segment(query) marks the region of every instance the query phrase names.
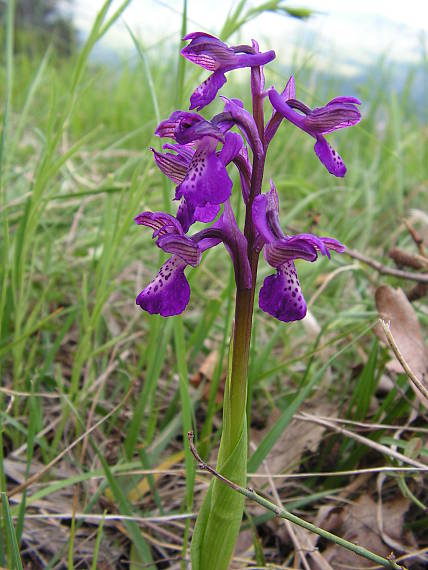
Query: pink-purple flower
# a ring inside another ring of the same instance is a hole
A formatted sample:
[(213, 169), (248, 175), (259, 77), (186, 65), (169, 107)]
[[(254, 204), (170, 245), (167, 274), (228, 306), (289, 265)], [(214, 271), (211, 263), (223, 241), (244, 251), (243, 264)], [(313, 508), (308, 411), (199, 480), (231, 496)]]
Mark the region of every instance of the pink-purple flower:
[(276, 269), (276, 274), (269, 276), (265, 279), (259, 295), (259, 305), (262, 310), (280, 320), (285, 322), (289, 322), (302, 319), (306, 314), (306, 304), (301, 289), (295, 266), (294, 261), (300, 259), (312, 262), (316, 260), (319, 254), (330, 256), (329, 250), (333, 250), (341, 253), (346, 249), (340, 242), (332, 238), (324, 237), (318, 237), (312, 234), (301, 234), (290, 236), (284, 234), (279, 223), (279, 202), (275, 186), (271, 183), (270, 193), (258, 195), (253, 202), (252, 211), (253, 221), (258, 233), (258, 248), (263, 248), (266, 261)]
[(208, 70), (213, 72), (193, 93), (190, 98), (190, 108), (200, 110), (211, 102), (216, 96), (218, 91), (226, 82), (225, 73), (234, 69), (249, 67), (260, 67), (275, 59), (275, 51), (260, 53), (255, 45), (240, 45), (230, 47), (217, 38), (209, 34), (201, 32), (187, 34), (182, 40), (191, 42), (180, 51), (186, 59)]
[[(157, 166), (176, 184), (175, 199), (184, 198), (195, 210), (195, 220), (208, 222), (214, 219), (219, 211), (219, 205), (225, 202), (231, 194), (232, 182), (227, 172), (226, 167), (240, 151), (242, 144), (241, 138), (233, 133), (224, 133), (216, 126), (195, 113), (181, 112), (174, 112), (169, 119), (160, 123), (156, 131), (157, 136), (173, 138), (177, 144), (166, 144), (163, 148), (174, 152), (161, 153), (152, 148)], [(218, 143), (222, 144), (221, 150), (217, 152)]]
[(342, 159), (335, 149), (329, 144), (323, 135), (344, 128), (355, 125), (361, 120), (361, 114), (357, 106), (362, 103), (355, 97), (338, 97), (332, 100), (323, 107), (311, 109), (301, 102), (295, 99), (294, 79), (290, 79), (294, 82), (291, 92), (294, 96), (281, 96), (273, 87), (269, 92), (269, 98), (273, 107), (286, 119), (316, 139), (314, 148), (318, 157), (330, 173), (338, 177), (343, 177), (346, 172), (346, 167)]

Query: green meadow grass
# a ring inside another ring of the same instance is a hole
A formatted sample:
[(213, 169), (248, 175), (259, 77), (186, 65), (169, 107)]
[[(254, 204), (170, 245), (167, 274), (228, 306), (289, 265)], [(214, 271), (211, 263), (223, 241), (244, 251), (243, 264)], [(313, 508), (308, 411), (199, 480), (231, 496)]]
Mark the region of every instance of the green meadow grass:
[[(133, 218), (139, 211), (172, 209), (173, 188), (155, 167), (148, 147), (160, 145), (153, 134), (156, 123), (186, 101), (203, 74), (174, 56), (160, 60), (135, 39), (135, 57), (114, 68), (87, 62), (94, 45), (111, 24), (107, 1), (79, 55), (59, 62), (50, 50), (37, 61), (12, 52), (13, 13), (9, 12), (6, 27), (8, 42), (0, 84), (2, 93), (0, 287), (1, 454), (0, 467), (3, 515), (0, 532), (0, 566), (54, 568), (167, 568), (187, 559), (193, 518), (205, 487), (184, 439), (191, 428), (198, 436), (202, 456), (215, 460), (222, 412), (217, 399), (226, 362), (233, 315), (233, 281), (229, 257), (220, 247), (207, 252), (200, 267), (189, 271), (192, 293), (189, 309), (181, 316), (169, 320), (145, 314), (135, 306), (135, 296), (157, 271), (163, 255), (152, 243), (150, 232), (134, 225)], [(254, 426), (263, 427), (275, 408), (280, 418), (250, 457), (249, 472), (257, 470), (304, 402), (326, 401), (348, 420), (404, 425), (412, 409), (413, 395), (405, 378), (373, 407), (374, 395), (388, 357), (371, 330), (377, 320), (373, 294), (378, 284), (411, 285), (381, 275), (345, 255), (298, 265), (301, 284), (308, 302), (332, 272), (338, 272), (310, 307), (313, 321), (285, 326), (256, 309), (249, 383), (249, 404)], [(361, 84), (353, 95), (363, 98), (362, 124), (332, 137), (349, 170), (343, 181), (329, 176), (313, 152), (313, 141), (290, 125), (283, 125), (269, 152), (265, 188), (271, 175), (280, 193), (282, 225), (290, 230), (334, 236), (350, 247), (389, 265), (387, 253), (391, 245), (414, 247), (401, 219), (412, 209), (425, 210), (428, 175), (428, 131), (409, 107), (408, 94), (384, 91), (372, 77)], [(397, 462), (352, 439), (330, 433), (320, 444), (318, 454), (305, 456), (302, 471), (349, 470)], [(315, 477), (304, 480), (304, 487), (286, 487), (284, 497), (305, 515), (311, 514), (349, 482), (349, 477)], [(297, 89), (313, 107), (325, 103), (316, 93), (337, 94), (337, 80), (321, 80), (314, 70), (301, 65), (296, 72)], [(415, 511), (409, 526), (417, 533), (427, 522), (413, 478), (390, 478), (391, 488), (411, 496)], [(209, 383), (196, 386), (190, 383), (206, 356), (214, 357), (214, 371)], [(368, 437), (388, 447), (398, 443), (390, 430), (376, 429)], [(274, 63), (266, 81), (281, 87), (288, 79), (280, 65)], [(225, 93), (248, 100), (242, 84), (229, 77)], [(270, 515), (256, 515), (245, 520), (257, 537)], [(400, 450), (410, 448), (423, 433), (402, 434)], [(420, 301), (414, 305), (426, 330), (428, 315)], [(39, 472), (41, 476), (15, 494), (16, 487)], [(262, 261), (259, 282), (270, 272)]]

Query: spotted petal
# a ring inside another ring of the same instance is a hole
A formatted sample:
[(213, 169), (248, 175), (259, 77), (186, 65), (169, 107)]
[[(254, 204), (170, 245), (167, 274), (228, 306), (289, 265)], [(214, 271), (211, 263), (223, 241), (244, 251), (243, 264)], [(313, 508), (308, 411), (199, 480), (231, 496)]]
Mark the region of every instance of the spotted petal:
[(164, 317), (178, 315), (184, 311), (190, 299), (190, 287), (184, 273), (186, 262), (175, 256), (173, 256), (164, 263), (159, 272), (152, 282), (143, 289), (136, 299), (136, 304), (151, 314), (159, 314)]
[(226, 82), (226, 75), (221, 71), (215, 71), (195, 89), (190, 98), (190, 108), (191, 110), (195, 109), (199, 111), (213, 101), (221, 88)]
[(347, 170), (345, 165), (340, 155), (331, 146), (322, 135), (317, 137), (317, 141), (314, 147), (314, 149), (318, 157), (327, 169), (329, 173), (334, 175), (338, 177), (344, 177)]
[(207, 204), (220, 204), (226, 201), (230, 197), (232, 186), (232, 182), (222, 161), (216, 156), (215, 151), (216, 142), (207, 137), (200, 142), (189, 166), (188, 172), (185, 179), (176, 189), (175, 199), (179, 199), (183, 197), (191, 204), (196, 207), (203, 207)]
[(290, 322), (300, 320), (305, 317), (307, 308), (301, 290), (294, 263), (290, 261), (277, 270), (277, 274), (269, 276), (265, 279), (259, 295), (259, 306), (265, 312), (284, 322)]

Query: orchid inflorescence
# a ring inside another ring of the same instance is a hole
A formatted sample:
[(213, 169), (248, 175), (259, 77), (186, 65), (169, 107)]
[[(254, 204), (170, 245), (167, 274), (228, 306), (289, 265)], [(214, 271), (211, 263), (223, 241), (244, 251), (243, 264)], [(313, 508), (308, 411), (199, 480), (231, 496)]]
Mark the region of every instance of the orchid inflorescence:
[[(209, 34), (198, 32), (189, 34), (183, 39), (190, 42), (180, 53), (189, 60), (213, 73), (190, 96), (190, 109), (201, 110), (214, 100), (226, 80), (225, 73), (234, 69), (247, 67), (251, 68), (252, 113), (247, 111), (240, 100), (224, 98), (224, 110), (208, 121), (195, 111), (176, 111), (158, 125), (155, 134), (160, 137), (172, 139), (173, 143), (164, 144), (164, 153), (151, 148), (156, 165), (176, 186), (174, 199), (180, 202), (176, 214), (144, 211), (135, 218), (137, 224), (151, 227), (158, 247), (171, 255), (154, 279), (138, 296), (136, 302), (143, 310), (166, 317), (182, 313), (190, 300), (190, 288), (184, 272), (188, 265), (197, 266), (204, 251), (222, 242), (230, 254), (234, 267), (237, 290), (254, 288), (258, 256), (263, 249), (265, 260), (276, 272), (265, 279), (259, 294), (259, 305), (262, 310), (284, 322), (297, 321), (306, 315), (306, 307), (294, 264), (296, 258), (314, 262), (319, 254), (330, 257), (330, 251), (343, 252), (345, 247), (337, 240), (305, 233), (292, 236), (285, 234), (280, 227), (278, 196), (273, 181), (268, 192), (261, 193), (265, 159), (268, 147), (284, 118), (316, 139), (314, 149), (319, 159), (331, 174), (340, 177), (345, 176), (346, 168), (339, 154), (327, 142), (324, 135), (333, 131), (357, 124), (361, 117), (357, 106), (361, 102), (353, 97), (337, 97), (323, 107), (311, 109), (296, 98), (294, 76), (290, 78), (281, 94), (274, 88), (264, 89), (263, 66), (275, 58), (274, 51), (260, 52), (257, 42), (231, 47)], [(246, 210), (245, 228), (242, 232), (237, 223), (230, 202), (233, 183), (226, 168), (232, 163), (238, 169), (242, 195)], [(272, 114), (265, 127), (263, 105), (268, 100), (273, 108)], [(192, 234), (188, 233), (195, 222), (214, 223)], [(231, 131), (235, 126), (240, 134)], [(250, 163), (249, 150), (253, 156)]]

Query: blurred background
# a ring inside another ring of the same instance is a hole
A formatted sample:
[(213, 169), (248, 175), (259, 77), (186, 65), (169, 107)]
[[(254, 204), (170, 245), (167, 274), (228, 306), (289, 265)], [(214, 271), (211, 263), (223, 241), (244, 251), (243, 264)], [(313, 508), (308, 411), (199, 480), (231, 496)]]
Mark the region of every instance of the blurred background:
[[(193, 522), (209, 481), (198, 469), (185, 444), (187, 430), (195, 430), (201, 455), (215, 464), (221, 426), (222, 395), (233, 314), (234, 283), (228, 256), (219, 247), (207, 252), (200, 267), (187, 271), (193, 294), (185, 314), (170, 320), (148, 315), (135, 306), (135, 296), (152, 279), (164, 257), (151, 241), (151, 232), (134, 224), (133, 217), (144, 209), (174, 211), (173, 186), (155, 167), (149, 147), (161, 148), (153, 130), (177, 108), (188, 108), (190, 94), (208, 74), (179, 57), (183, 34), (198, 30), (210, 32), (232, 45), (258, 40), (262, 51), (274, 49), (278, 57), (265, 69), (266, 83), (282, 90), (291, 73), (295, 75), (298, 99), (315, 108), (342, 94), (361, 98), (363, 119), (358, 126), (328, 135), (348, 166), (345, 179), (332, 178), (315, 157), (312, 139), (288, 125), (280, 129), (269, 151), (264, 186), (272, 176), (280, 195), (282, 227), (290, 233), (307, 232), (333, 236), (348, 246), (347, 254), (296, 265), (310, 314), (302, 321), (285, 326), (256, 309), (249, 382), (250, 485), (309, 520), (387, 557), (392, 550), (410, 570), (426, 568), (428, 490), (422, 471), (428, 462), (426, 410), (375, 328), (380, 313), (396, 320), (395, 336), (406, 345), (405, 356), (421, 379), (428, 378), (427, 335), (428, 153), (427, 58), (428, 2), (379, 0), (197, 1), (1, 0), (0, 109), (0, 367), (1, 377), (0, 482), (3, 513), (0, 523), (0, 566), (7, 568), (187, 568)], [(338, 568), (369, 564), (307, 534), (294, 534), (270, 513), (248, 503), (232, 568)], [(251, 105), (248, 69), (233, 71), (221, 93)], [(208, 118), (223, 108), (218, 101), (201, 112)], [(271, 272), (261, 260), (258, 284)], [(238, 218), (243, 220), (236, 189)]]

